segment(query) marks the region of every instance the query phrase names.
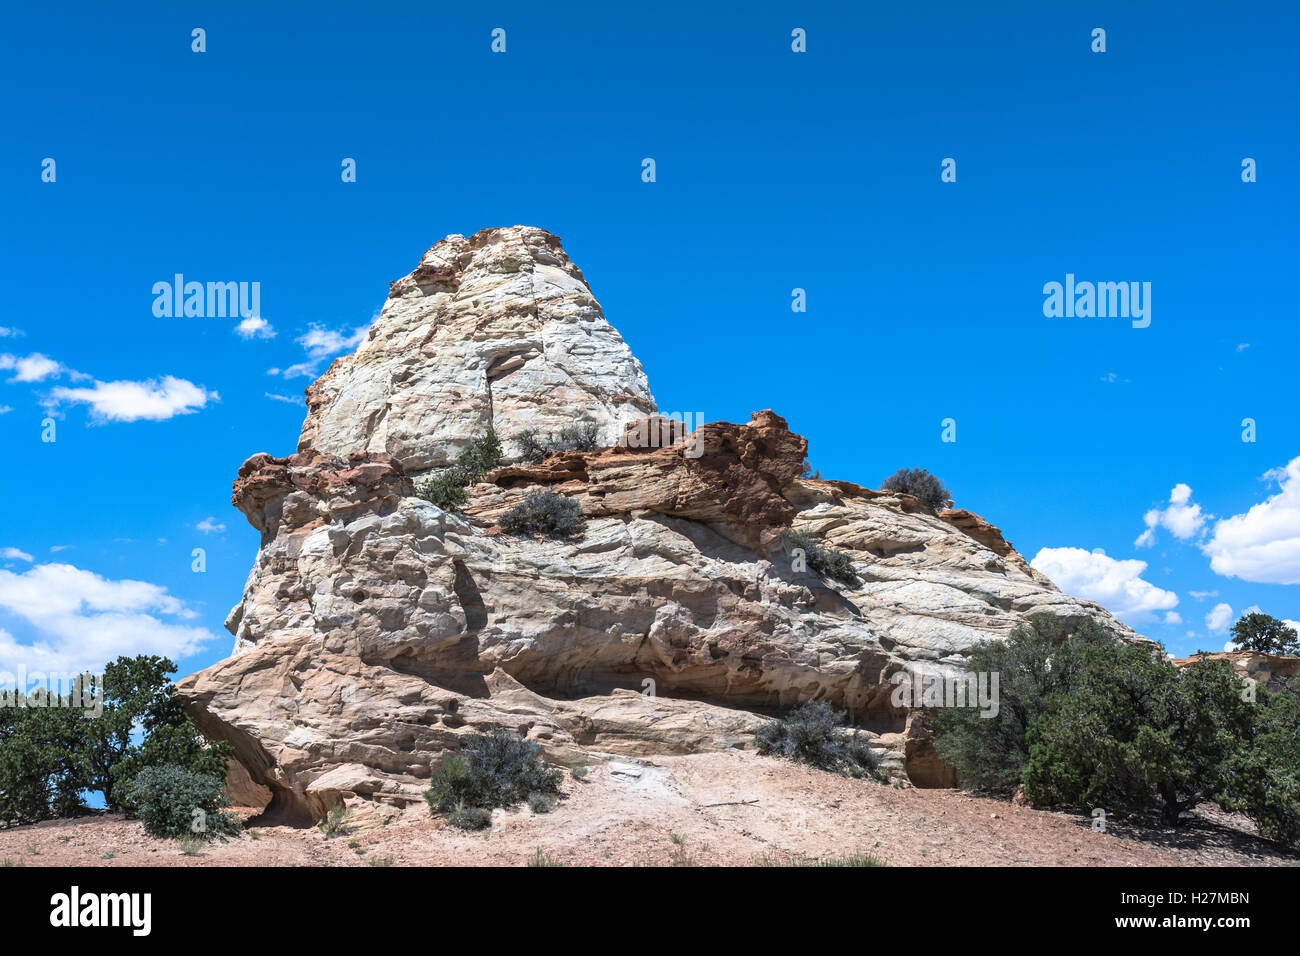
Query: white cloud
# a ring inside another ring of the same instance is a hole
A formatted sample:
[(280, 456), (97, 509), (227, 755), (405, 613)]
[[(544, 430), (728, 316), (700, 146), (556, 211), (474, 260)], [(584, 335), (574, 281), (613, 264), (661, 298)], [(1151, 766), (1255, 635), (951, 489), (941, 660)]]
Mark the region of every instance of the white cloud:
[(12, 406), (5, 405), (0, 407), (0, 414), (5, 414), (13, 411)]
[(1169, 611), (1165, 614), (1164, 623), (1168, 625), (1179, 625), (1183, 623), (1183, 620), (1178, 612), (1174, 611)]
[(236, 326), (235, 331), (241, 338), (248, 339), (256, 338), (269, 339), (275, 337), (276, 333), (268, 321), (260, 317), (250, 317), (244, 319)]
[(267, 398), (290, 404), (301, 406), (305, 405), (304, 400), (299, 397), (282, 395), (274, 393), (266, 392), (265, 395)]
[(4, 547), (0, 552), (0, 558), (25, 561), (29, 563), (33, 561), (33, 556), (15, 547)]
[(1250, 347), (1250, 343), (1241, 343), (1237, 345), (1237, 351), (1240, 352), (1245, 350)]
[(1210, 538), (1202, 548), (1211, 559), (1211, 569), (1221, 575), (1257, 583), (1300, 584), (1300, 457), (1296, 457), (1283, 468), (1270, 471), (1264, 479), (1278, 482), (1280, 491), (1243, 513), (1215, 522)]
[(0, 370), (12, 371), (16, 374), (7, 381), (14, 383), (26, 383), (37, 382), (71, 371), (56, 361), (40, 353), (32, 353), (26, 356), (19, 356), (6, 353), (0, 355)]
[(1216, 597), (1220, 594), (1217, 590), (1203, 591), (1194, 590), (1187, 592), (1196, 600), (1201, 601), (1211, 597)]
[(346, 334), (339, 330), (330, 330), (320, 326), (313, 325), (306, 333), (297, 340), (308, 353), (309, 359), (318, 360), (348, 350), (355, 349), (365, 338), (369, 329), (369, 325), (358, 327)]
[(1205, 617), (1206, 626), (1209, 631), (1221, 633), (1226, 632), (1233, 619), (1233, 611), (1230, 605), (1223, 603), (1218, 603)]
[(214, 517), (207, 517), (199, 522), (196, 526), (197, 530), (205, 534), (225, 532), (226, 525), (217, 521)]
[(1172, 609), (1178, 604), (1178, 596), (1173, 592), (1159, 588), (1140, 577), (1149, 565), (1141, 560), (1115, 560), (1100, 550), (1089, 552), (1081, 548), (1042, 548), (1031, 562), (1032, 567), (1052, 579), (1064, 592), (1077, 595), (1100, 603), (1127, 623), (1144, 619), (1156, 611)]
[(0, 338), (11, 337), (18, 337), (24, 334), (22, 331), (16, 328), (6, 327), (0, 327)]
[(1150, 510), (1143, 516), (1147, 528), (1134, 542), (1136, 548), (1151, 547), (1155, 541), (1155, 532), (1158, 527), (1163, 527), (1172, 532), (1177, 539), (1186, 540), (1193, 537), (1201, 531), (1210, 515), (1203, 514), (1200, 505), (1191, 503), (1192, 489), (1184, 483), (1179, 483), (1171, 490), (1168, 508)]
[(192, 618), (197, 615), (159, 585), (133, 580), (112, 580), (68, 564), (39, 564), (21, 574), (0, 570), (0, 615), (7, 614), (34, 632), (34, 641), (21, 644), (12, 632), (0, 627), (0, 670), (12, 672), (24, 666), (30, 670), (97, 671), (119, 655), (161, 654), (176, 660), (195, 653), (214, 636), (207, 629), (173, 623), (162, 618)]
[(307, 332), (296, 340), (307, 352), (307, 361), (291, 365), (286, 368), (268, 368), (268, 374), (281, 375), (285, 378), (306, 377), (315, 378), (319, 372), (319, 367), (324, 360), (345, 351), (351, 351), (365, 341), (371, 324), (367, 324), (350, 330), (332, 330), (319, 325), (312, 325)]
[(99, 421), (133, 422), (142, 419), (156, 421), (166, 420), (181, 414), (189, 414), (206, 406), (208, 402), (220, 400), (218, 394), (183, 379), (167, 376), (161, 380), (98, 382), (88, 388), (55, 388), (50, 397), (56, 402), (86, 403), (91, 407), (92, 418)]

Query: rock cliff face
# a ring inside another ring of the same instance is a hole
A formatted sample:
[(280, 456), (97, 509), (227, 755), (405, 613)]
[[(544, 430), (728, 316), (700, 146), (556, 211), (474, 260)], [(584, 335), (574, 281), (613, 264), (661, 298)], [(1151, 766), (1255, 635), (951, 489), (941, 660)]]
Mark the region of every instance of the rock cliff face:
[(551, 433), (566, 425), (594, 424), (607, 444), (613, 444), (625, 423), (657, 409), (641, 365), (604, 317), (583, 276), (552, 235), (536, 228), (487, 229), (469, 238), (453, 234), (429, 249), (411, 275), (390, 284), (389, 298), (356, 353), (339, 359), (307, 391), (308, 412), (298, 450), (343, 456), (355, 451), (391, 454), (410, 474), (449, 463), (473, 439), (493, 426), (511, 451), (510, 439), (528, 427)]
[[(654, 407), (643, 373), (554, 238), (540, 230), (514, 227), (440, 241), (394, 290), (367, 343), (314, 384), (298, 453), (285, 459), (256, 454), (240, 468), (232, 500), (261, 534), (261, 547), (241, 600), (226, 623), (236, 637), (234, 656), (181, 682), (179, 693), (204, 732), (231, 742), (252, 783), (270, 790), (272, 816), (306, 823), (340, 800), (352, 800), (379, 819), (417, 803), (432, 769), (467, 731), (503, 724), (529, 735), (558, 763), (586, 762), (601, 752), (644, 755), (748, 747), (762, 722), (813, 697), (831, 701), (873, 735), (885, 767), (919, 785), (951, 785), (953, 776), (932, 751), (919, 711), (892, 704), (890, 675), (921, 668), (956, 673), (974, 641), (1003, 636), (1034, 612), (1098, 620), (1120, 640), (1143, 641), (1096, 604), (1067, 596), (1034, 571), (991, 524), (965, 510), (929, 514), (915, 499), (842, 482), (799, 478), (808, 445), (777, 414), (763, 410), (744, 424), (702, 424), (687, 445), (642, 449), (618, 437)], [(440, 464), (492, 424), (505, 441), (524, 426), (550, 430), (577, 420), (596, 423), (608, 448), (550, 454), (540, 464), (508, 463), (474, 487), (463, 514), (448, 513), (413, 495), (410, 473)], [(578, 500), (588, 520), (584, 536), (567, 542), (507, 536), (495, 523), (504, 511), (540, 486)], [(805, 530), (852, 557), (860, 583), (845, 587), (799, 569), (781, 543), (788, 527)]]

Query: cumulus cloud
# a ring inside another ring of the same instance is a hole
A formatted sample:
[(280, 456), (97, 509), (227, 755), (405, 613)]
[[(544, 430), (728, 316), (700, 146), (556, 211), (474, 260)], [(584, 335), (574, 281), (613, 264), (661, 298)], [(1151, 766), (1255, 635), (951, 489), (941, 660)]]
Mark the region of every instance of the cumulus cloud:
[[(88, 669), (95, 672), (120, 655), (161, 654), (176, 660), (195, 653), (214, 636), (207, 629), (180, 624), (166, 618), (186, 620), (198, 616), (161, 586), (137, 580), (112, 580), (68, 564), (39, 564), (20, 574), (0, 569), (0, 670), (14, 672), (18, 669), (77, 672)], [(7, 627), (29, 629), (34, 639), (21, 643)]]
[(1213, 633), (1225, 633), (1234, 618), (1232, 607), (1226, 603), (1218, 603), (1205, 617), (1205, 623), (1208, 630)]
[(1183, 623), (1183, 620), (1178, 612), (1174, 611), (1169, 611), (1165, 614), (1164, 623), (1168, 625), (1179, 625)]
[(214, 517), (208, 517), (197, 523), (196, 529), (205, 534), (225, 532), (226, 525), (217, 521)]
[(1200, 506), (1191, 502), (1192, 490), (1186, 483), (1179, 483), (1171, 490), (1168, 507), (1149, 510), (1144, 516), (1146, 530), (1133, 542), (1138, 549), (1154, 545), (1156, 528), (1163, 527), (1172, 532), (1177, 539), (1186, 540), (1195, 536), (1203, 529), (1208, 518), (1213, 517), (1203, 513)]
[(242, 320), (235, 328), (235, 332), (242, 338), (247, 340), (255, 338), (268, 339), (275, 337), (276, 333), (268, 321), (260, 317), (250, 317)]
[(1203, 549), (1211, 560), (1211, 569), (1221, 575), (1255, 583), (1300, 584), (1300, 457), (1296, 457), (1283, 468), (1271, 471), (1263, 478), (1277, 482), (1280, 490), (1246, 512), (1217, 521)]
[(29, 563), (33, 561), (33, 556), (15, 547), (4, 547), (0, 552), (0, 558), (25, 561)]
[(1041, 549), (1031, 562), (1031, 566), (1051, 579), (1065, 592), (1083, 597), (1101, 604), (1127, 623), (1144, 620), (1155, 612), (1174, 608), (1179, 603), (1176, 593), (1155, 586), (1141, 577), (1148, 567), (1147, 563), (1139, 560), (1115, 560), (1099, 549), (1095, 551), (1067, 547)]
[(0, 370), (15, 372), (13, 376), (7, 380), (11, 383), (28, 383), (39, 382), (49, 378), (67, 374), (75, 378), (85, 377), (40, 353), (32, 353), (23, 357), (5, 353), (0, 355)]
[(183, 414), (190, 414), (219, 399), (219, 394), (174, 376), (166, 376), (162, 380), (95, 382), (92, 387), (78, 388), (58, 387), (51, 392), (52, 402), (84, 403), (90, 406), (92, 419), (99, 421), (131, 422), (139, 420), (161, 421)]

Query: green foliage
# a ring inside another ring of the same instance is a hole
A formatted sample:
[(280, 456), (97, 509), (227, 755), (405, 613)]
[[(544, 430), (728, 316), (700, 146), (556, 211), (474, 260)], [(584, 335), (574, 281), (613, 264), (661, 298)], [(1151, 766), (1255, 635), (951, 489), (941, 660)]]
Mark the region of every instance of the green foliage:
[(1233, 756), (1228, 769), (1228, 783), (1218, 801), (1227, 810), (1244, 812), (1253, 820), (1261, 834), (1286, 846), (1300, 844), (1300, 700), (1288, 692), (1270, 693), (1260, 688), (1256, 705), (1256, 719), (1246, 742)]
[(434, 813), (445, 813), (454, 825), (461, 826), (453, 817), (460, 811), (467, 822), (472, 815), (466, 816), (463, 811), (478, 809), (488, 811), (496, 807), (509, 807), (526, 800), (558, 795), (561, 772), (544, 764), (540, 746), (500, 727), (487, 734), (466, 734), (459, 753), (448, 756), (432, 777), (431, 785), (424, 795)]
[(885, 490), (906, 493), (919, 499), (923, 505), (934, 513), (952, 506), (953, 502), (951, 493), (938, 478), (925, 469), (900, 469), (884, 481), (881, 487)]
[(563, 863), (546, 853), (541, 847), (537, 847), (533, 856), (529, 858), (526, 864), (529, 867), (562, 867)]
[(522, 460), (532, 463), (540, 463), (549, 452), (579, 451), (590, 452), (600, 449), (598, 425), (592, 423), (564, 426), (558, 434), (543, 435), (536, 429), (527, 429), (520, 433), (516, 439), (521, 451)]
[(206, 774), (194, 773), (177, 766), (161, 766), (142, 769), (132, 781), (123, 787), (124, 797), (135, 816), (140, 818), (149, 834), (162, 838), (183, 838), (209, 840), (218, 835), (238, 833), (241, 825), (236, 817), (223, 812), (226, 805), (223, 780)]
[(1003, 640), (979, 642), (972, 647), (966, 666), (967, 673), (999, 674), (999, 706), (996, 716), (986, 717), (980, 709), (959, 707), (939, 708), (930, 715), (935, 734), (935, 746), (942, 757), (956, 769), (964, 787), (1010, 794), (1019, 784), (1029, 755), (1026, 735), (1035, 721), (1055, 705), (1055, 698), (1070, 687), (1088, 647), (1113, 644), (1112, 640), (1092, 619), (1083, 620), (1070, 636), (1069, 622), (1054, 615), (1040, 613)]
[(811, 701), (793, 711), (783, 719), (763, 726), (756, 734), (756, 746), (759, 752), (805, 763), (823, 770), (855, 777), (878, 777), (876, 759), (865, 736), (855, 731), (847, 731), (841, 727), (845, 715), (822, 701)]
[(491, 812), (488, 808), (476, 807), (469, 807), (461, 805), (447, 813), (446, 818), (449, 824), (459, 829), (474, 831), (485, 829), (491, 825)]
[(514, 535), (533, 534), (562, 539), (581, 534), (586, 524), (579, 502), (549, 490), (533, 491), (525, 500), (507, 511), (500, 520), (501, 527), (508, 533)]
[(528, 793), (527, 802), (531, 811), (535, 813), (542, 814), (551, 812), (556, 806), (558, 799), (555, 795), (536, 792)]
[(120, 791), (146, 767), (172, 765), (224, 781), (231, 749), (227, 743), (207, 743), (184, 712), (168, 677), (176, 665), (164, 657), (143, 655), (132, 658), (120, 657), (105, 667), (102, 680), (88, 681), (89, 699), (78, 694), (53, 702), (41, 691), (24, 701), (28, 706), (0, 708), (0, 822), (23, 823), (84, 812), (83, 792), (101, 790), (108, 810), (128, 810)]
[(317, 825), (318, 830), (328, 839), (349, 833), (349, 822), (352, 815), (351, 810), (340, 802), (331, 807)]
[(477, 482), (500, 465), (503, 455), (501, 443), (493, 430), (483, 437), (472, 441), (468, 447), (462, 451), (452, 466), (415, 485), (415, 494), (445, 510), (456, 510), (464, 506), (468, 499), (467, 487)]
[(1253, 612), (1243, 616), (1232, 627), (1232, 642), (1242, 649), (1277, 655), (1293, 655), (1300, 654), (1300, 642), (1298, 642), (1296, 630), (1277, 618), (1258, 612)]
[(1023, 776), (1026, 798), (1037, 804), (1104, 808), (1111, 813), (1146, 814), (1158, 809), (1165, 824), (1175, 824), (1183, 812), (1225, 790), (1232, 759), (1249, 736), (1254, 717), (1252, 705), (1242, 700), (1242, 684), (1225, 661), (1200, 660), (1181, 670), (1166, 660), (1156, 660), (1140, 648), (1106, 644), (1088, 650), (1085, 664), (1052, 710), (1036, 720), (1027, 737), (1031, 755)]
[(454, 511), (464, 506), (468, 500), (467, 483), (454, 466), (414, 485), (415, 495), (434, 504), (445, 511)]
[(861, 583), (850, 556), (846, 553), (823, 548), (819, 542), (810, 533), (792, 530), (787, 530), (784, 539), (787, 550), (802, 549), (809, 568), (824, 578), (835, 580), (850, 586), (855, 586)]
[(1242, 681), (1225, 660), (1197, 659), (1182, 669), (1142, 648), (1114, 642), (1090, 622), (1067, 637), (1065, 621), (1040, 614), (1003, 642), (986, 642), (975, 646), (967, 670), (1000, 673), (998, 716), (984, 719), (976, 709), (946, 707), (934, 714), (935, 748), (958, 770), (963, 786), (1008, 792), (1021, 782), (1031, 803), (1090, 809), (1098, 806), (1114, 814), (1146, 815), (1158, 812), (1164, 823), (1177, 824), (1186, 812), (1207, 799), (1251, 817), (1263, 835), (1290, 846), (1300, 839), (1300, 702), (1291, 694), (1260, 691), (1257, 702), (1244, 693)]

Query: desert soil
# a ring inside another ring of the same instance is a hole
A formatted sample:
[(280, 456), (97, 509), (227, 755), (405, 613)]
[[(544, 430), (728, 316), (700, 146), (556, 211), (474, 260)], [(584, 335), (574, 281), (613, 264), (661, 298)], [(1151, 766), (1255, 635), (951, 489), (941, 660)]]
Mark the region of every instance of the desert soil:
[(899, 789), (871, 781), (847, 779), (750, 753), (730, 752), (593, 764), (582, 781), (564, 775), (565, 798), (551, 814), (533, 814), (526, 806), (494, 814), (493, 829), (472, 833), (452, 829), (419, 808), (383, 828), (360, 830), (328, 839), (319, 830), (259, 825), (252, 810), (241, 810), (251, 828), (238, 838), (215, 843), (193, 856), (184, 855), (175, 842), (148, 837), (140, 823), (109, 814), (51, 821), (0, 831), (0, 859), (8, 866), (352, 866), (523, 865), (539, 851), (561, 864), (614, 866), (747, 865), (867, 853), (892, 866), (1002, 866), (1295, 865), (1300, 859), (1259, 838), (1245, 819), (1204, 805), (1183, 828), (1136, 827), (1110, 822), (1105, 833), (1093, 831), (1090, 817), (1032, 809), (949, 790)]

